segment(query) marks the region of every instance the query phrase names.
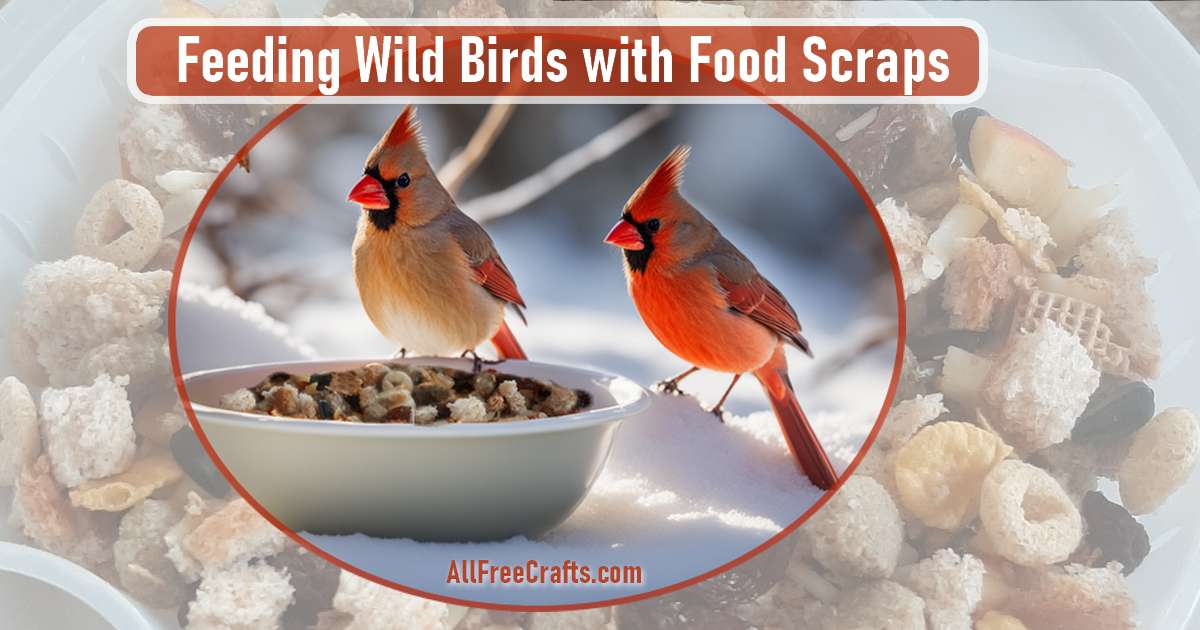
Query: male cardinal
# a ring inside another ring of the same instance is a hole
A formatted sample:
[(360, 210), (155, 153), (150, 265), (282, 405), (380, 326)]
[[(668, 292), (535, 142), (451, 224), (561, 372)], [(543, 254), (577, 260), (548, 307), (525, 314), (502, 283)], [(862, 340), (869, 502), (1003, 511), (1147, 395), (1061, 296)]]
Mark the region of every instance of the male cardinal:
[(776, 414), (790, 449), (808, 478), (822, 490), (835, 484), (836, 474), (798, 402), (788, 376), (784, 345), (789, 343), (812, 356), (795, 313), (780, 291), (761, 275), (752, 263), (680, 194), (679, 186), (690, 148), (678, 147), (656, 168), (624, 206), (623, 215), (604, 240), (623, 249), (628, 289), (645, 324), (666, 348), (695, 367), (661, 384), (668, 391), (676, 392), (679, 380), (702, 368), (734, 374), (733, 381), (712, 411), (718, 415), (732, 388), (744, 373), (752, 372), (760, 382)]
[(364, 208), (353, 246), (354, 274), (361, 301), (371, 321), (385, 337), (418, 354), (443, 355), (471, 351), (489, 337), (501, 358), (527, 358), (504, 319), (504, 308), (511, 305), (522, 318), (525, 304), (511, 275), (485, 230), (460, 210), (436, 176), (425, 155), (414, 109), (407, 106), (367, 157), (363, 176), (347, 197)]

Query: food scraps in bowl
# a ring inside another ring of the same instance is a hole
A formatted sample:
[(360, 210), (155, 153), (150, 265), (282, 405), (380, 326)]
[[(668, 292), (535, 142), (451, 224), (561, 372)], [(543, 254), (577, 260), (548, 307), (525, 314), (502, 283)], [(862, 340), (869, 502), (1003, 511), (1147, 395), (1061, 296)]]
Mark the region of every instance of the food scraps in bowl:
[(399, 423), (423, 425), (500, 422), (539, 419), (573, 414), (591, 405), (591, 397), (586, 391), (567, 388), (550, 381), (503, 373), (492, 369), (470, 372), (447, 367), (370, 363), (356, 369), (299, 375), (275, 372), (253, 387), (240, 389), (221, 397), (219, 405), (227, 410), (293, 419), (307, 419), (357, 423)]

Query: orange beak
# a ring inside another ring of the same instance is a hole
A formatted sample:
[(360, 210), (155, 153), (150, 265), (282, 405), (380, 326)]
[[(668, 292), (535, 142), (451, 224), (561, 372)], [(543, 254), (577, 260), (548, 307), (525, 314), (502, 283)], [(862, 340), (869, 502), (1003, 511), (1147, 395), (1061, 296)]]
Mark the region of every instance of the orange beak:
[(628, 250), (641, 250), (645, 248), (645, 245), (640, 234), (635, 226), (625, 219), (620, 219), (604, 239), (606, 243)]
[(353, 188), (348, 195), (348, 201), (356, 203), (367, 209), (386, 209), (390, 207), (390, 202), (381, 184), (373, 176), (365, 175)]

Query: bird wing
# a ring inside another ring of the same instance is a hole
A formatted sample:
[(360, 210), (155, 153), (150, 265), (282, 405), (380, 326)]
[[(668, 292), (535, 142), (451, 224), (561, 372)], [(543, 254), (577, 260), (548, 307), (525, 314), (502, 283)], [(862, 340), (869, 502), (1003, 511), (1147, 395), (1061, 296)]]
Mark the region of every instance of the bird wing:
[(517, 307), (524, 308), (525, 304), (520, 294), (513, 277), (498, 253), (491, 239), (483, 228), (461, 211), (455, 209), (449, 214), (450, 224), (450, 233), (462, 249), (473, 272), (473, 279), (496, 297)]
[(719, 244), (716, 253), (707, 260), (715, 268), (718, 283), (725, 293), (726, 300), (730, 307), (777, 333), (807, 354), (812, 355), (808, 342), (801, 333), (801, 326), (794, 310), (783, 295), (774, 285), (761, 275), (749, 260), (731, 244), (722, 239), (723, 243)]

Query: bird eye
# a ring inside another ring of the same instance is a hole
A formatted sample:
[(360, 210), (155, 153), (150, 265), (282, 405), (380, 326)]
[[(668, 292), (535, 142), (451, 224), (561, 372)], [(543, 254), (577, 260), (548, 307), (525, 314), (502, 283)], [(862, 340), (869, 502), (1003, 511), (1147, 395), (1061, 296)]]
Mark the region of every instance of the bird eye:
[(396, 183), (399, 187), (404, 188), (408, 187), (411, 182), (411, 178), (407, 172), (402, 174), (396, 179)]
[(659, 219), (650, 219), (646, 224), (647, 228), (652, 232), (657, 232), (661, 225)]

